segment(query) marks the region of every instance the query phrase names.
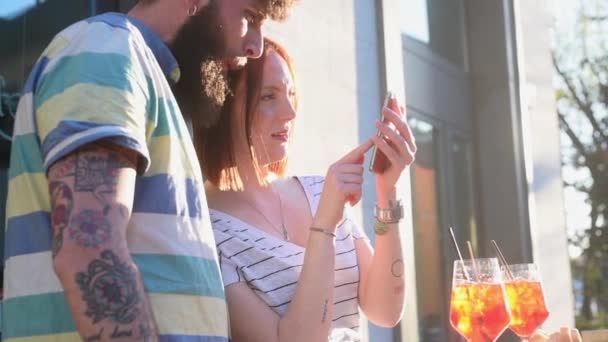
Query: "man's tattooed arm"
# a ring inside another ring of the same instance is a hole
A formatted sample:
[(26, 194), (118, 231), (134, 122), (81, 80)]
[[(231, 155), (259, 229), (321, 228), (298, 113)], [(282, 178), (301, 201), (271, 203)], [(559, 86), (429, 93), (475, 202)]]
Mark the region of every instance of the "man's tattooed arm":
[(53, 235), (52, 250), (54, 269), (63, 286), (72, 314), (82, 339), (86, 341), (130, 340), (145, 341), (157, 341), (157, 335), (155, 323), (139, 272), (128, 252), (126, 240), (126, 230), (132, 207), (138, 156), (136, 152), (105, 141), (100, 141), (86, 146), (57, 161), (49, 170), (49, 191), (51, 202), (51, 219)]

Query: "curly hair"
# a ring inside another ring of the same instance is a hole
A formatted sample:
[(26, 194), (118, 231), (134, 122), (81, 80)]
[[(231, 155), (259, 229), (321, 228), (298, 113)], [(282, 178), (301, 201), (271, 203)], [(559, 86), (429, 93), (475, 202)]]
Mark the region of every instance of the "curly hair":
[(258, 0), (258, 3), (262, 9), (262, 12), (265, 16), (277, 21), (282, 21), (288, 18), (290, 14), (290, 11), (293, 6), (298, 0)]

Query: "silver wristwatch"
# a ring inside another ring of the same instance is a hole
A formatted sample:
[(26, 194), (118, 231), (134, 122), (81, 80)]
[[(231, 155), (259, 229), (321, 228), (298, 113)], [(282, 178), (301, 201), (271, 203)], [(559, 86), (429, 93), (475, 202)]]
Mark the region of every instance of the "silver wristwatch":
[(377, 220), (382, 223), (396, 223), (400, 221), (404, 216), (404, 210), (400, 200), (394, 201), (389, 201), (389, 208), (380, 208), (376, 205), (374, 209), (374, 215)]

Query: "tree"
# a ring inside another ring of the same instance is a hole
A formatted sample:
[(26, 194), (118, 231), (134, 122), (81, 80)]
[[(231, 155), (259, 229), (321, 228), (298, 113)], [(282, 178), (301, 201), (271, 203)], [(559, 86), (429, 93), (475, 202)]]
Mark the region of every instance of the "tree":
[(591, 327), (608, 326), (607, 316), (608, 310), (608, 35), (608, 4), (604, 1), (580, 1), (580, 12), (575, 22), (574, 34), (564, 34), (559, 28), (555, 28), (553, 62), (556, 73), (557, 99), (557, 106), (561, 130), (565, 136), (562, 140), (564, 176), (565, 186), (584, 194), (589, 210), (589, 219), (586, 227), (570, 237), (570, 243), (581, 251), (580, 256), (572, 262), (573, 273), (578, 281), (582, 283), (582, 292), (577, 299), (580, 303), (579, 322), (587, 322)]

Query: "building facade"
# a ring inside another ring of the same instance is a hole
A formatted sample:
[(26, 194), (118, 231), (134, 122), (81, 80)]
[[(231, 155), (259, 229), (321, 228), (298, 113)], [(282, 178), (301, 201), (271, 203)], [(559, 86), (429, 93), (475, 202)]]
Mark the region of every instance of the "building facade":
[[(362, 324), (368, 341), (460, 341), (449, 323), (449, 305), (452, 265), (457, 256), (450, 242), (449, 227), (453, 226), (462, 249), (469, 239), (480, 256), (494, 256), (488, 241), (496, 239), (510, 263), (535, 262), (540, 266), (551, 316), (544, 326), (549, 330), (574, 323), (574, 308), (568, 256), (559, 149), (559, 131), (553, 96), (549, 35), (550, 13), (545, 0), (301, 0), (290, 20), (282, 24), (271, 24), (266, 33), (286, 46), (296, 63), (301, 104), (297, 119), (290, 169), (294, 174), (324, 174), (328, 165), (375, 132), (374, 126), (385, 92), (390, 89), (407, 105), (408, 119), (416, 137), (418, 146), (417, 160), (399, 186), (408, 214), (401, 229), (406, 257), (407, 301), (405, 317), (396, 329), (377, 328), (372, 324)], [(20, 10), (0, 8), (0, 67), (2, 102), (1, 130), (10, 134), (10, 114), (7, 109), (23, 84), (31, 66), (54, 34), (72, 22), (90, 15), (107, 11), (125, 11), (135, 2), (122, 0), (93, 0), (74, 3), (67, 0), (32, 0)], [(373, 207), (375, 203), (373, 177), (367, 174), (363, 202), (353, 211), (372, 239)], [(0, 135), (0, 204), (5, 202), (9, 142)], [(507, 332), (501, 341), (514, 340)]]

